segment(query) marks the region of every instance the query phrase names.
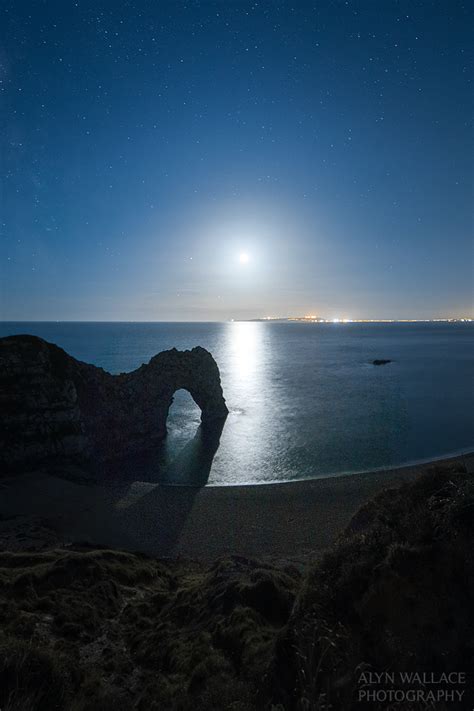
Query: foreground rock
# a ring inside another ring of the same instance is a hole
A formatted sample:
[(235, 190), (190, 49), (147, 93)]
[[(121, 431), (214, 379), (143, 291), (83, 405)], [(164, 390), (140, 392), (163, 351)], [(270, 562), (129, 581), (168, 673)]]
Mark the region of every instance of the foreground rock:
[(174, 349), (157, 354), (145, 365), (130, 373), (112, 375), (102, 369), (77, 360), (55, 345), (33, 336), (15, 336), (0, 339), (0, 470), (3, 475), (36, 467), (52, 461), (84, 462), (91, 461), (98, 462), (139, 452), (151, 447), (165, 437), (167, 415), (175, 391), (181, 388), (188, 390), (202, 411), (201, 419), (204, 425), (224, 419), (228, 412), (222, 392), (218, 367), (210, 353), (201, 347), (181, 352)]
[[(0, 551), (0, 708), (27, 711), (162, 711), (388, 711), (470, 709), (474, 707), (474, 554), (474, 483), (470, 474), (438, 467), (411, 484), (384, 491), (361, 508), (339, 540), (318, 562), (312, 564), (304, 575), (283, 561), (276, 565), (239, 556), (226, 557), (211, 564), (148, 557), (121, 551), (76, 545), (37, 552)], [(390, 705), (382, 695), (372, 700), (359, 696), (359, 691), (401, 689), (399, 672), (427, 673), (437, 679), (445, 672), (466, 673), (465, 683), (424, 683), (415, 679), (407, 688), (423, 693), (456, 691), (462, 694), (461, 702), (411, 703), (408, 696)], [(395, 682), (365, 684), (371, 674), (388, 672), (394, 673)], [(45, 522), (36, 521), (39, 536), (44, 536)]]
[[(344, 711), (376, 711), (417, 709), (469, 709), (474, 707), (474, 555), (474, 483), (472, 475), (449, 468), (435, 467), (413, 483), (383, 491), (359, 510), (334, 548), (327, 553), (308, 575), (285, 631), (278, 639), (270, 692), (286, 711), (329, 708)], [(429, 678), (442, 679), (442, 673), (459, 672), (451, 681), (423, 682), (423, 672)], [(412, 691), (389, 701), (390, 689)], [(412, 683), (404, 684), (401, 675), (412, 673)], [(388, 670), (393, 673), (393, 681), (383, 673)], [(413, 693), (418, 693), (418, 701), (413, 703)], [(365, 693), (369, 689), (377, 693), (372, 696)]]
[(225, 558), (207, 567), (179, 561), (160, 561), (119, 551), (91, 550), (80, 546), (67, 550), (54, 550), (34, 554), (0, 552), (0, 708), (42, 711), (164, 711), (255, 711), (261, 707), (258, 686), (269, 664), (277, 631), (287, 622), (301, 577), (293, 567), (283, 570), (241, 557)]
[(372, 364), (376, 366), (384, 365), (388, 364), (392, 362), (390, 359), (377, 359), (373, 360)]

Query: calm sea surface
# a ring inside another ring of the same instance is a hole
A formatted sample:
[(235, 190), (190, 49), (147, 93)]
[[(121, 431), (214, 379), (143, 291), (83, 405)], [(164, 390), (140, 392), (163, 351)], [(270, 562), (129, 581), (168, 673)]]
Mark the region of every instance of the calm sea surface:
[[(185, 349), (200, 345), (211, 351), (220, 369), (224, 394), (230, 411), (215, 452), (203, 458), (198, 428), (201, 413), (187, 392), (177, 392), (168, 420), (169, 435), (158, 458), (146, 473), (136, 478), (179, 484), (190, 483), (199, 468), (203, 483), (216, 484), (258, 483), (307, 478), (393, 466), (474, 449), (474, 324), (319, 324), (236, 322), (230, 323), (0, 323), (0, 335), (31, 333), (56, 343), (78, 359), (95, 364), (113, 373), (133, 370), (160, 351), (174, 347)], [(370, 363), (377, 358), (389, 358), (394, 362), (377, 368)]]

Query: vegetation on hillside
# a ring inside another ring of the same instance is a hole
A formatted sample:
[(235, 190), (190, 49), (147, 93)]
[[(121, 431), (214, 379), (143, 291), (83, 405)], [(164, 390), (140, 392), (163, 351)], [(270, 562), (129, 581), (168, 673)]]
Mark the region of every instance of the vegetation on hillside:
[[(386, 711), (388, 703), (359, 700), (359, 691), (365, 686), (360, 682), (372, 672), (395, 672), (395, 676), (404, 671), (436, 673), (451, 671), (470, 673), (474, 668), (474, 476), (439, 466), (427, 472), (413, 483), (385, 490), (361, 508), (337, 543), (306, 576), (289, 622), (278, 639), (273, 666), (273, 697), (283, 703), (285, 709), (366, 709)], [(459, 690), (464, 691), (462, 708), (474, 707), (474, 680), (472, 675)], [(407, 711), (407, 700), (389, 707)], [(427, 708), (422, 703), (409, 706), (414, 709)], [(439, 703), (431, 708), (444, 709)]]
[(3, 711), (69, 709), (74, 711), (94, 709), (183, 709), (253, 709), (257, 706), (256, 689), (270, 662), (276, 633), (288, 620), (301, 576), (295, 569), (280, 570), (238, 557), (220, 560), (208, 568), (176, 562), (162, 562), (141, 556), (112, 550), (56, 550), (40, 553), (0, 553), (0, 707)]
[[(335, 545), (303, 577), (293, 566), (275, 566), (235, 556), (207, 565), (182, 561), (160, 561), (141, 555), (82, 546), (36, 552), (0, 552), (0, 708), (4, 711), (168, 710), (245, 711), (269, 708), (284, 710), (364, 709), (357, 699), (361, 670), (468, 671), (474, 668), (474, 481), (467, 473), (439, 468), (420, 477), (415, 483), (382, 492), (358, 512)], [(465, 688), (464, 703), (473, 698), (469, 683)]]

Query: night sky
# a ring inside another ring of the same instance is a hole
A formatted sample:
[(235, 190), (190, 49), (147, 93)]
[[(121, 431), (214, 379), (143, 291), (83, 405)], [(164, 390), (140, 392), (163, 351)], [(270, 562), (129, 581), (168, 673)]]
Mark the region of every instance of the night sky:
[(397, 0), (217, 2), (62, 0), (0, 2), (1, 152), (0, 156), (1, 318), (10, 320), (214, 320), (311, 313), (330, 318), (414, 318), (473, 315), (472, 178), (472, 70), (470, 48), (474, 4), (455, 0), (424, 2)]

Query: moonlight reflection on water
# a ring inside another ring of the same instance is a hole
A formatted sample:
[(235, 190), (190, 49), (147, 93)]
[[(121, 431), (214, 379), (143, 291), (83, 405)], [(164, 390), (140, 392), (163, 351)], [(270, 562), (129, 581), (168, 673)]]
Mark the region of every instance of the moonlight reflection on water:
[[(200, 411), (188, 393), (178, 390), (168, 418), (169, 434), (145, 478), (183, 484), (193, 470), (192, 452), (202, 452), (197, 458), (200, 484), (207, 466), (209, 484), (259, 483), (325, 476), (344, 472), (383, 468), (473, 449), (474, 433), (472, 398), (474, 332), (474, 324), (314, 324), (249, 322), (220, 323), (0, 323), (0, 335), (28, 332), (60, 345), (78, 359), (95, 364), (115, 373), (134, 369), (160, 351), (172, 348), (185, 349), (200, 345), (210, 350), (218, 364), (229, 414), (211, 457), (203, 456), (206, 443), (199, 437)], [(393, 361), (383, 367), (374, 366), (372, 361), (383, 358)], [(130, 462), (130, 476), (137, 472), (137, 462)]]

